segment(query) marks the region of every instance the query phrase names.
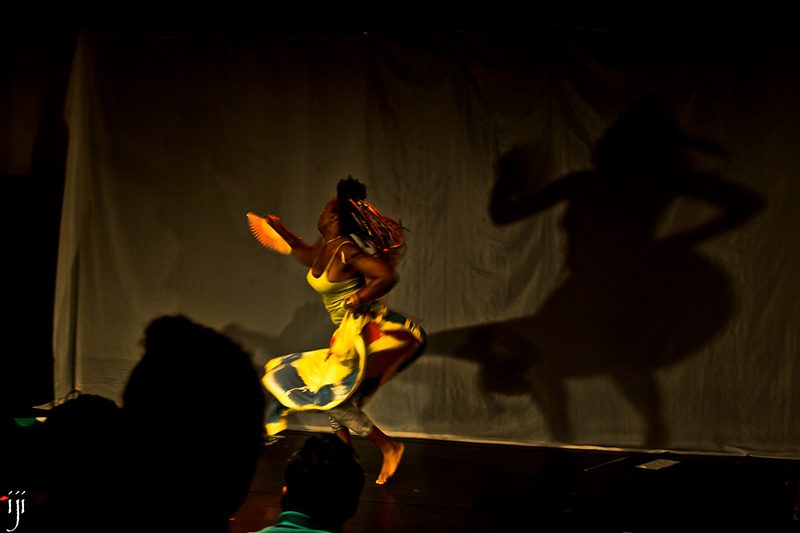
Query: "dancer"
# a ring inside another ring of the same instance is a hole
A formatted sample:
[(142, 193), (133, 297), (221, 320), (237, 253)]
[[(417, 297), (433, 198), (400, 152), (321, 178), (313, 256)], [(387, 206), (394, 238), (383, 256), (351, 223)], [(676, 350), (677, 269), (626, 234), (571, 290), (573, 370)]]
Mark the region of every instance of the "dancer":
[[(363, 436), (378, 446), (383, 456), (383, 466), (375, 483), (384, 484), (393, 475), (402, 457), (404, 447), (375, 426), (361, 408), (378, 388), (423, 353), (426, 332), (411, 320), (387, 308), (379, 299), (387, 294), (398, 281), (394, 267), (404, 247), (402, 228), (366, 201), (366, 186), (349, 176), (337, 184), (337, 195), (326, 204), (318, 219), (319, 240), (313, 245), (308, 244), (287, 229), (276, 215), (267, 215), (266, 223), (288, 246), (266, 244), (277, 250), (290, 253), (308, 269), (306, 280), (322, 297), (322, 301), (333, 323), (339, 326), (328, 348), (283, 356), (267, 362), (263, 383), (275, 399), (268, 409), (266, 430), (271, 436), (286, 428), (285, 416), (292, 412), (308, 410), (327, 410), (334, 433), (347, 444), (351, 444), (351, 431)], [(254, 234), (258, 235), (251, 218)]]

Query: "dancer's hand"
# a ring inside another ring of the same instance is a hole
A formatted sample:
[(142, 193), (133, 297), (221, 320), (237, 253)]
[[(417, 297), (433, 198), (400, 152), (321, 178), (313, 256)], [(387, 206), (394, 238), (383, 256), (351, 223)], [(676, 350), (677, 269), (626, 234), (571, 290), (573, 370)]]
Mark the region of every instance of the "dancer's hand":
[(289, 231), (283, 224), (279, 216), (268, 214), (264, 217), (269, 225), (294, 249), (301, 242), (301, 239)]
[(351, 311), (355, 311), (359, 309), (363, 304), (362, 300), (360, 298), (357, 293), (355, 293), (347, 298), (344, 303), (344, 308)]

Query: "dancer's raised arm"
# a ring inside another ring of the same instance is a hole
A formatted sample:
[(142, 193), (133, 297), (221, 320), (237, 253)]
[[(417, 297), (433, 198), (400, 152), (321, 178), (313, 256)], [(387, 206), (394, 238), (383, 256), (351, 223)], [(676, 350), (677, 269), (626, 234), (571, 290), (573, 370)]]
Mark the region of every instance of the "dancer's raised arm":
[(306, 266), (311, 267), (321, 242), (320, 238), (313, 246), (306, 243), (299, 237), (287, 229), (283, 224), (280, 218), (274, 215), (265, 215), (266, 219), (272, 228), (285, 240), (292, 250), (291, 254), (301, 263)]

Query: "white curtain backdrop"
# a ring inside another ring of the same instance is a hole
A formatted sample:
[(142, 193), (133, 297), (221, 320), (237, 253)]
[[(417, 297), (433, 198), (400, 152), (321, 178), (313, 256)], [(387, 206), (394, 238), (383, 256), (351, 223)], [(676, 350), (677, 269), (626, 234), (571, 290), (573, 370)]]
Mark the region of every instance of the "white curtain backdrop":
[[(180, 313), (239, 340), (259, 367), (272, 356), (326, 346), (332, 328), (299, 263), (261, 247), (248, 232), (245, 212), (274, 213), (307, 241), (316, 239), (316, 217), (341, 178), (352, 175), (368, 185), (369, 200), (410, 229), (400, 283), (387, 298), (391, 307), (418, 318), (430, 336), (428, 352), (379, 392), (366, 411), (389, 433), (466, 440), (800, 456), (798, 335), (800, 251), (797, 240), (800, 187), (800, 55), (796, 41), (775, 36), (703, 37), (561, 30), (534, 37), (451, 32), (404, 38), (375, 35), (279, 37), (83, 34), (77, 47), (65, 113), (69, 126), (69, 154), (60, 243), (55, 314), (56, 397), (77, 389), (119, 400), (130, 371), (140, 356), (143, 327), (159, 315)], [(680, 139), (674, 125), (687, 137), (718, 145), (720, 153)], [(608, 164), (592, 159), (599, 140), (606, 139)], [(294, 419), (296, 424), (321, 425), (325, 419), (313, 416)], [(512, 189), (506, 196), (494, 186), (505, 175)]]

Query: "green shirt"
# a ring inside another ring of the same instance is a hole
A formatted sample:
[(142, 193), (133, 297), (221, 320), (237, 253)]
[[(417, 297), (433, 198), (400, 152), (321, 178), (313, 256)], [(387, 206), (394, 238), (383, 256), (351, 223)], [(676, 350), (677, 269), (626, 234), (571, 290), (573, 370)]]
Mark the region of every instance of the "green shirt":
[(322, 530), (312, 527), (311, 518), (302, 513), (291, 511), (285, 511), (279, 515), (275, 524), (267, 527), (254, 533), (330, 533), (330, 530)]

